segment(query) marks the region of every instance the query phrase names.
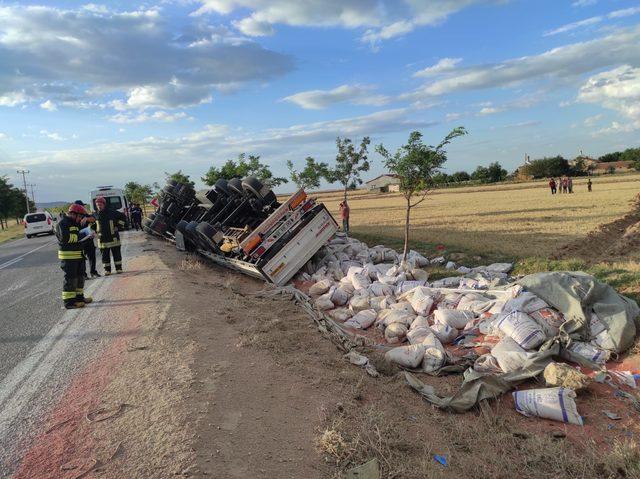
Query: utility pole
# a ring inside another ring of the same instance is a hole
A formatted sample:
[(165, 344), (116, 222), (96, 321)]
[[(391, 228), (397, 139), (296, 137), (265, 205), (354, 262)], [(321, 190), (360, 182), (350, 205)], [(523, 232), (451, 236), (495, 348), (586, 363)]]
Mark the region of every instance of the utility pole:
[(29, 170), (17, 170), (17, 174), (22, 174), (23, 178), (24, 191), (25, 195), (26, 204), (27, 214), (30, 213), (29, 201), (27, 188), (26, 179), (26, 174), (29, 173)]
[(30, 184), (26, 186), (29, 186), (31, 189), (31, 197), (33, 204), (34, 202), (34, 208), (36, 203), (35, 201), (34, 188), (37, 185), (33, 184)]

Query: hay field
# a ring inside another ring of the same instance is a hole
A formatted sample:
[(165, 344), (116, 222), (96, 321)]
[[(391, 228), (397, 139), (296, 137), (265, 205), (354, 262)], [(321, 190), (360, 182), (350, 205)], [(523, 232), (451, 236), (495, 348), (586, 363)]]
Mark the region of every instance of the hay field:
[[(434, 190), (426, 201), (412, 211), (412, 246), (427, 253), (435, 253), (434, 245), (443, 244), (449, 252), (457, 251), (499, 258), (521, 258), (533, 256), (546, 257), (568, 242), (581, 238), (602, 223), (610, 221), (626, 213), (630, 208), (629, 202), (640, 190), (640, 173), (593, 178), (593, 193), (587, 193), (586, 179), (574, 180), (574, 193), (551, 195), (546, 181), (492, 186)], [(397, 193), (377, 194), (360, 190), (350, 193), (351, 229), (353, 234), (370, 243), (385, 243), (396, 247), (403, 236), (404, 213), (404, 199)], [(341, 192), (330, 192), (313, 195), (325, 203), (337, 220), (339, 220), (338, 204), (341, 200)]]

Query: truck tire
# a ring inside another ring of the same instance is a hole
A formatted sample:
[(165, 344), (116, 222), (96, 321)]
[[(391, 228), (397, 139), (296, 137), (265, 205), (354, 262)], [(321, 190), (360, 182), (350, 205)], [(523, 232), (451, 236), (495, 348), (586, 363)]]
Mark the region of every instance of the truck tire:
[(215, 184), (214, 186), (217, 192), (222, 194), (226, 196), (230, 196), (231, 193), (230, 193), (227, 180), (223, 179), (219, 179)]
[(244, 191), (242, 187), (242, 183), (240, 179), (236, 178), (233, 178), (227, 182), (227, 185), (230, 191), (235, 194), (242, 196), (244, 195)]
[(255, 177), (250, 176), (244, 178), (241, 183), (243, 188), (245, 192), (254, 196), (259, 199), (263, 199), (261, 192), (264, 186), (262, 182), (261, 182)]
[(176, 230), (185, 235), (186, 228), (188, 224), (188, 222), (184, 220), (182, 220), (178, 222), (176, 226)]

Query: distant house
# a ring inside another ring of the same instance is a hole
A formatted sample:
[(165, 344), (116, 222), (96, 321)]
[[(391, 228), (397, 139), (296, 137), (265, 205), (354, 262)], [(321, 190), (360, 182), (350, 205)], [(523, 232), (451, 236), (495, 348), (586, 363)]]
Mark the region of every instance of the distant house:
[(634, 169), (634, 161), (617, 161), (615, 162), (598, 162), (595, 166), (592, 171), (595, 174), (603, 174), (611, 172), (619, 172), (630, 171)]
[(366, 182), (367, 189), (371, 191), (388, 192), (399, 191), (400, 181), (400, 177), (395, 174), (384, 174)]

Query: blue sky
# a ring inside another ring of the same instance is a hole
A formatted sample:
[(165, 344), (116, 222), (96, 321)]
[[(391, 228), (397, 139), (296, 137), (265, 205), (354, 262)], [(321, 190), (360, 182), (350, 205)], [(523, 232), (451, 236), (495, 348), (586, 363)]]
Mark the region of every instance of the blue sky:
[[(330, 163), (335, 156), (335, 136), (347, 136), (357, 140), (366, 135), (393, 150), (403, 143), (411, 130), (419, 130), (434, 144), (452, 128), (464, 124), (470, 134), (451, 145), (446, 170), (452, 172), (499, 160), (509, 171), (521, 164), (525, 153), (533, 158), (558, 154), (571, 158), (581, 151), (592, 156), (640, 144), (640, 1), (612, 0), (171, 0), (93, 3), (70, 1), (0, 2), (0, 173), (18, 184), (17, 168), (27, 168), (39, 201), (83, 199), (95, 184), (121, 185), (130, 180), (146, 183), (163, 179), (164, 172), (181, 169), (197, 180), (212, 165), (218, 165), (242, 152), (261, 155), (277, 176), (287, 176), (286, 160), (301, 166), (307, 155)], [(380, 158), (373, 152), (371, 178), (385, 171)]]

